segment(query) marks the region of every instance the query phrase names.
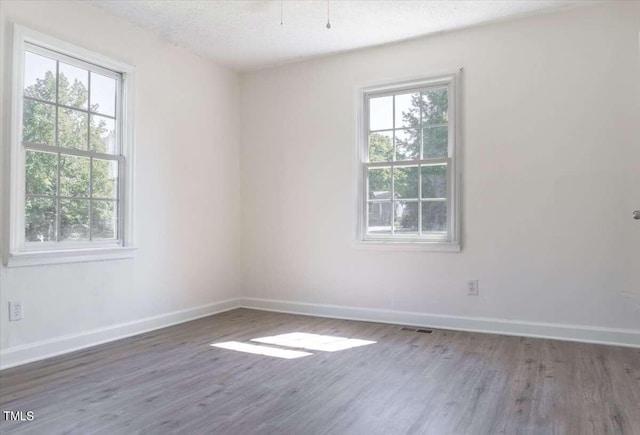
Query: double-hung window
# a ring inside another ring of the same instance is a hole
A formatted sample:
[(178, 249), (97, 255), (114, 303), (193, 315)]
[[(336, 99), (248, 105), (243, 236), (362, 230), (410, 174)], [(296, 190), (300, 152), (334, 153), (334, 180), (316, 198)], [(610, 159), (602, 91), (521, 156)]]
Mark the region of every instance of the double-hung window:
[(10, 237), (9, 264), (23, 265), (131, 256), (132, 248), (131, 148), (132, 134), (130, 98), (132, 74), (131, 68), (81, 49), (20, 27), (16, 25), (14, 47), (11, 171)]
[(411, 246), (428, 249), (445, 250), (460, 250), (459, 225), (459, 107), (457, 93), (458, 73), (443, 77), (364, 89), (361, 94), (362, 104), (360, 152), (359, 232), (361, 241), (376, 246)]

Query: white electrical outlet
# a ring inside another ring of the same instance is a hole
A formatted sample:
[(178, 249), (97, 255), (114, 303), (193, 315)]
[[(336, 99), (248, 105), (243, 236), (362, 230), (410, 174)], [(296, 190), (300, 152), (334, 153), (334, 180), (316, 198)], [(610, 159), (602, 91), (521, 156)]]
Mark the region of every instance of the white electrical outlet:
[(479, 291), (478, 280), (469, 280), (468, 283), (468, 295), (472, 296), (476, 296), (479, 295)]
[(17, 321), (22, 320), (24, 315), (23, 310), (23, 301), (21, 300), (19, 301), (9, 301), (9, 321)]

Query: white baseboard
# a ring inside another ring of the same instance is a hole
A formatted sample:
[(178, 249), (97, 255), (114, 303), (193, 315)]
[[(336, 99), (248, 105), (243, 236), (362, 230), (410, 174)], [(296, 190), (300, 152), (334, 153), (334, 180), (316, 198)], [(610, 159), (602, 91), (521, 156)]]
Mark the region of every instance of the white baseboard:
[(640, 330), (618, 329), (578, 325), (531, 322), (489, 318), (456, 316), (354, 307), (253, 298), (240, 298), (240, 306), (245, 308), (286, 313), (352, 320), (365, 321), (440, 329), (444, 329), (506, 335), (510, 335), (622, 346), (635, 348), (640, 347)]
[(456, 316), (331, 305), (244, 297), (230, 299), (198, 307), (156, 316), (77, 334), (69, 335), (0, 350), (0, 370), (36, 361), (170, 326), (238, 308), (246, 308), (267, 311), (341, 319), (433, 328), (530, 337), (622, 346), (640, 348), (640, 330), (617, 329), (576, 325), (530, 322), (488, 318)]
[(116, 340), (182, 323), (234, 309), (239, 307), (239, 299), (235, 298), (197, 307), (155, 316), (135, 321), (123, 323), (82, 333), (74, 334), (0, 350), (0, 370), (71, 352)]

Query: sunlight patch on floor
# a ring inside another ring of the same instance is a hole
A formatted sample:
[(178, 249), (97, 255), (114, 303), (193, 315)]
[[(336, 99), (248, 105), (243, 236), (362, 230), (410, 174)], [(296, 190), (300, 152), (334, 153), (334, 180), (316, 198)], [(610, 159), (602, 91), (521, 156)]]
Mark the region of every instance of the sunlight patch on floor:
[(267, 344), (311, 350), (331, 352), (334, 352), (377, 343), (374, 341), (323, 335), (309, 333), (295, 332), (279, 335), (252, 339), (251, 341)]

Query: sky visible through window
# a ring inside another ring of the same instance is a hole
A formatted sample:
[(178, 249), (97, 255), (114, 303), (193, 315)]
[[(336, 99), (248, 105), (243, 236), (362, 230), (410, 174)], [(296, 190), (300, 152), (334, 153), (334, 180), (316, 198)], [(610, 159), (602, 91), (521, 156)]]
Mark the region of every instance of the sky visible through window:
[[(115, 115), (115, 81), (108, 77), (103, 76), (94, 72), (92, 78), (91, 96), (94, 104), (99, 101), (100, 107), (99, 112), (113, 116)], [(24, 89), (36, 85), (38, 79), (44, 78), (47, 72), (51, 72), (55, 77), (56, 69), (56, 60), (40, 55), (25, 51), (24, 80)], [(60, 61), (60, 72), (65, 75), (69, 82), (72, 83), (76, 80), (88, 89), (88, 71), (65, 63)]]

